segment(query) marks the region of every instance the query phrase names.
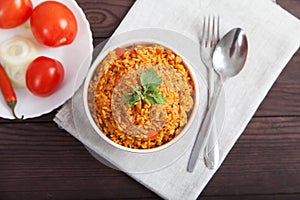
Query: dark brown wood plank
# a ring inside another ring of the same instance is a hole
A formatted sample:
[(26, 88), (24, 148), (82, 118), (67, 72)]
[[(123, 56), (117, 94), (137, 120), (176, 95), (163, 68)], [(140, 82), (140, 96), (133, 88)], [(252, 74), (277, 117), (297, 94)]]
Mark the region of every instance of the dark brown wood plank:
[(198, 199), (205, 200), (299, 200), (299, 195), (291, 195), (277, 194), (275, 195), (237, 195), (219, 196), (202, 196)]
[(298, 18), (300, 18), (300, 13), (299, 0), (277, 0), (277, 2), (279, 5), (290, 13)]
[(272, 87), (267, 96), (260, 106), (255, 116), (300, 116), (300, 81), (299, 77), (300, 73), (300, 50), (298, 50), (280, 75), (279, 77)]
[[(28, 197), (44, 198), (48, 195), (58, 198), (62, 196), (68, 198), (85, 199), (86, 195), (91, 198), (157, 198), (157, 196), (121, 172), (109, 168), (92, 158), (80, 143), (64, 131), (59, 129), (52, 123), (24, 123), (22, 127), (11, 124), (2, 124), (0, 135), (0, 195), (6, 197), (6, 199)], [(300, 191), (300, 149), (299, 142), (300, 118), (296, 117), (284, 118), (277, 117), (273, 118), (256, 118), (252, 120), (247, 129), (235, 146), (219, 170), (203, 192), (203, 196), (238, 195), (266, 195), (277, 194), (292, 195)]]
[(0, 139), (0, 199), (24, 199), (36, 197), (36, 199), (49, 198), (69, 198), (73, 199), (100, 198), (120, 198), (125, 197), (129, 198), (142, 197), (157, 197), (154, 194), (130, 178), (122, 172), (111, 169), (95, 160), (78, 141), (64, 131), (59, 129), (52, 123), (24, 123), (23, 126), (16, 127), (15, 124), (9, 124), (1, 125)]
[(111, 35), (117, 27), (128, 11), (133, 4), (135, 0), (121, 0), (117, 1), (103, 0), (76, 0), (80, 6), (84, 11), (86, 15), (88, 20), (90, 23), (94, 38), (105, 38), (111, 36)]
[(215, 194), (230, 195), (237, 194), (241, 195), (270, 194), (288, 194), (299, 193), (300, 189), (300, 159), (299, 155), (300, 151), (300, 137), (299, 133), (300, 129), (300, 117), (276, 117), (274, 118), (254, 118), (250, 123), (245, 131), (233, 148), (219, 170), (210, 182), (202, 195)]

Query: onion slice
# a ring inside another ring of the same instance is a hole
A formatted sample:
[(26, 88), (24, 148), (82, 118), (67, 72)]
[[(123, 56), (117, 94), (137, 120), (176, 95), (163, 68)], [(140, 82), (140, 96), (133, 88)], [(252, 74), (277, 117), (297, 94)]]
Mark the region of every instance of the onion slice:
[(17, 36), (19, 37), (14, 37), (10, 39), (3, 42), (0, 47), (0, 62), (4, 68), (9, 77), (11, 81), (13, 86), (18, 88), (22, 88), (26, 87), (25, 75), (28, 66), (31, 62), (33, 60), (37, 57), (37, 54), (38, 50), (35, 44), (30, 40), (26, 38)]

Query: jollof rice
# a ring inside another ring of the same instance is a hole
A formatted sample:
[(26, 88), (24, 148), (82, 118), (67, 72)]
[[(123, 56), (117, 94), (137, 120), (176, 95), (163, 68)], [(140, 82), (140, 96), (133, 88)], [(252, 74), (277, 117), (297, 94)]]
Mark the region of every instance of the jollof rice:
[[(194, 84), (187, 68), (181, 57), (170, 50), (158, 44), (139, 44), (123, 48), (118, 48), (108, 54), (98, 66), (89, 85), (89, 105), (94, 119), (98, 126), (109, 139), (118, 144), (129, 148), (140, 149), (148, 149), (160, 146), (172, 140), (183, 128), (186, 124), (194, 104)], [(134, 106), (130, 106), (121, 99), (126, 94), (132, 92), (132, 87), (140, 84), (139, 78), (141, 73), (152, 67), (163, 81), (159, 88), (161, 93), (168, 102), (164, 104), (150, 105), (143, 99)]]

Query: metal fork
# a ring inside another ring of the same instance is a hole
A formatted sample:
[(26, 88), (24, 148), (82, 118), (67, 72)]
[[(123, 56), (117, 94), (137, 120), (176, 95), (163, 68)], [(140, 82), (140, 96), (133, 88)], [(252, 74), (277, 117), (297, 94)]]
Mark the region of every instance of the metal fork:
[[(203, 24), (202, 33), (200, 37), (200, 55), (203, 62), (206, 66), (208, 70), (208, 78), (209, 96), (208, 105), (209, 107), (213, 96), (214, 90), (214, 73), (212, 59), (213, 52), (217, 43), (220, 39), (219, 23), (220, 21), (219, 16), (209, 16), (203, 18)], [(204, 135), (198, 134), (191, 153), (189, 161), (187, 171), (192, 172), (195, 166), (198, 159), (200, 153), (203, 149), (205, 144), (204, 156), (204, 160), (206, 165), (209, 169), (213, 169), (217, 166), (219, 159), (219, 148), (218, 146), (217, 133), (214, 125), (211, 131), (210, 135), (208, 138), (207, 145), (204, 139)]]

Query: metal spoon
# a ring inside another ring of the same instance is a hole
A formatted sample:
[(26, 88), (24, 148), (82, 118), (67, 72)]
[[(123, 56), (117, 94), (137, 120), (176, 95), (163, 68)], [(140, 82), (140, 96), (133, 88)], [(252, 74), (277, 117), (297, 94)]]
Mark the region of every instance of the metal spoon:
[[(245, 54), (242, 56), (235, 54), (236, 57), (232, 57), (231, 53), (232, 49), (230, 49), (232, 45), (239, 45), (238, 41), (233, 41), (237, 39), (236, 33), (242, 38), (244, 33), (241, 29), (237, 28), (228, 32), (228, 34), (223, 37), (222, 41), (217, 45), (213, 55), (213, 59), (212, 61), (214, 68), (221, 76), (220, 72), (225, 70), (223, 69), (225, 68), (228, 70), (226, 65), (234, 65), (238, 66), (243, 67), (247, 54), (247, 47), (241, 46), (239, 51)], [(212, 132), (206, 145), (204, 153), (204, 161), (206, 166), (210, 169), (215, 169), (219, 162), (219, 146), (218, 142), (217, 133)], [(234, 72), (229, 76), (235, 76), (233, 75), (239, 73), (239, 67), (234, 67)], [(234, 50), (236, 51), (236, 46), (233, 46)], [(247, 46), (247, 40), (245, 44)]]
[(188, 172), (192, 172), (198, 159), (200, 152), (203, 152), (203, 150), (206, 145), (211, 132), (211, 129), (215, 112), (219, 102), (219, 97), (224, 85), (225, 81), (230, 78), (238, 74), (243, 68), (247, 57), (248, 51), (248, 43), (246, 35), (244, 31), (240, 28), (235, 28), (228, 32), (221, 40), (217, 45), (214, 52), (213, 57), (213, 65), (219, 79), (216, 85), (217, 90), (215, 95), (212, 100), (211, 105), (205, 117), (193, 147), (192, 153), (191, 153), (187, 169)]

